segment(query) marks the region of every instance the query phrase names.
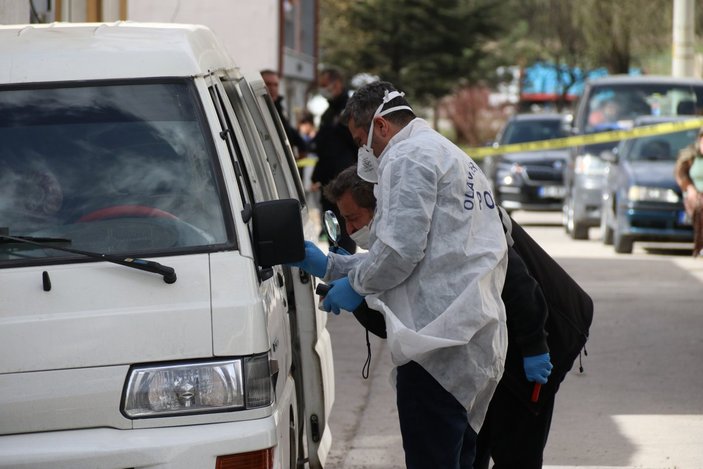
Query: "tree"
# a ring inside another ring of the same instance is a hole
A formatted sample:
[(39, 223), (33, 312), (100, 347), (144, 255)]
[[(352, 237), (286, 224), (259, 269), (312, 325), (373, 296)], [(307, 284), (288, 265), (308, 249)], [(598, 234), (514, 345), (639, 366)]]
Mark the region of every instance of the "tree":
[(479, 69), (485, 53), (482, 48), (488, 40), (500, 33), (496, 3), (488, 0), (371, 0), (359, 1), (321, 0), (321, 12), (325, 14), (333, 12), (338, 15), (344, 14), (345, 18), (331, 18), (331, 23), (321, 30), (321, 58), (324, 63), (336, 63), (351, 73), (367, 72), (392, 82), (416, 102), (431, 103), (451, 92), (460, 81), (477, 79), (485, 74), (485, 70)]

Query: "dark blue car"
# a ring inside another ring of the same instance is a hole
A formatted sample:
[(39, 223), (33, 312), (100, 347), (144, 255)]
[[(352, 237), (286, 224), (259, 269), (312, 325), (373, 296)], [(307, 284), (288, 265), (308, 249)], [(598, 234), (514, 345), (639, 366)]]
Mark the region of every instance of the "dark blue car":
[[(686, 242), (693, 241), (692, 228), (685, 215), (681, 192), (674, 179), (674, 167), (679, 151), (695, 141), (698, 128), (666, 134), (622, 140), (614, 152), (605, 152), (601, 156), (608, 164), (606, 171), (606, 180), (602, 195), (601, 224), (601, 236), (604, 244), (613, 244), (617, 253), (632, 253), (634, 241)], [(670, 118), (642, 117), (635, 120), (635, 126), (651, 125), (674, 120)]]
[[(557, 149), (503, 154), (486, 158), (483, 163), (484, 172), (488, 177), (493, 189), (494, 196), (499, 204), (510, 213), (515, 210), (542, 211), (561, 210), (565, 191), (563, 180), (563, 173), (568, 155), (568, 149)], [(567, 137), (568, 117), (560, 114), (552, 113), (543, 114), (516, 114), (509, 119), (499, 133), (495, 145), (509, 145)]]

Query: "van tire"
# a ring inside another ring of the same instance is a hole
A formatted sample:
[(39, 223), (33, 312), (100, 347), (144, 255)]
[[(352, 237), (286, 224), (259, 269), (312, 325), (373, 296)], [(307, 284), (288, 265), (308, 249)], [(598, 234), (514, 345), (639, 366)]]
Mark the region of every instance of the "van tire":
[(614, 249), (616, 253), (625, 254), (631, 254), (633, 251), (634, 240), (629, 236), (621, 234), (619, 231), (615, 231), (614, 238)]
[(602, 211), (600, 227), (600, 236), (602, 241), (604, 245), (613, 245), (614, 239), (614, 233), (613, 229), (609, 226), (606, 213), (606, 209), (603, 207)]
[(579, 223), (574, 220), (573, 224), (573, 228), (570, 234), (572, 239), (579, 240), (587, 240), (589, 237), (589, 226), (583, 223)]

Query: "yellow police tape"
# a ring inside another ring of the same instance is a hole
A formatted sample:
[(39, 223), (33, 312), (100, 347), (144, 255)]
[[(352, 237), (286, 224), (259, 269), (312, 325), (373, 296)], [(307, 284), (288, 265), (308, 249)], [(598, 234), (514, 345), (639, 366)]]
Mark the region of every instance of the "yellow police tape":
[(477, 147), (465, 149), (470, 157), (481, 157), (499, 154), (545, 150), (610, 142), (637, 137), (643, 137), (671, 133), (685, 130), (696, 129), (703, 127), (703, 117), (681, 121), (664, 123), (638, 127), (628, 130), (608, 131), (570, 137), (516, 144), (512, 144), (494, 147)]
[(300, 159), (296, 160), (296, 166), (299, 168), (310, 167), (315, 165), (318, 160), (317, 158), (313, 157), (305, 157)]

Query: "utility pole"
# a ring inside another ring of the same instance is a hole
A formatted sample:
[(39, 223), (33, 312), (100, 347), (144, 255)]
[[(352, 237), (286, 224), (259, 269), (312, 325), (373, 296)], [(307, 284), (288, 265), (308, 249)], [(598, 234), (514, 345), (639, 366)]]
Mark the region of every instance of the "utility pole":
[(673, 0), (673, 30), (672, 53), (672, 75), (678, 77), (694, 77), (694, 0)]

